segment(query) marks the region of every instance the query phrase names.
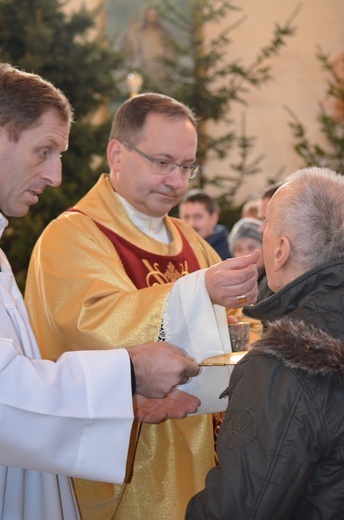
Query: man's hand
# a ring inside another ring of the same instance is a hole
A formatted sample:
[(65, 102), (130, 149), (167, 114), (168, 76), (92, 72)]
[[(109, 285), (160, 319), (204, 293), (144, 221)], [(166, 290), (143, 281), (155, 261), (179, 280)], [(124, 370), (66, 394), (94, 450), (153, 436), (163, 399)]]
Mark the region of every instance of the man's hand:
[(229, 259), (219, 263), (207, 269), (205, 275), (205, 284), (212, 303), (227, 307), (236, 308), (251, 304), (256, 301), (258, 292), (257, 283), (258, 273), (256, 264), (261, 254), (259, 250), (255, 250), (251, 255)]
[(188, 414), (196, 412), (199, 405), (201, 404), (198, 398), (187, 393), (174, 388), (167, 396), (161, 399), (149, 399), (137, 394), (133, 397), (134, 411), (135, 416), (139, 422), (150, 423), (159, 423), (167, 419), (180, 419), (186, 417)]
[(185, 355), (184, 351), (166, 342), (159, 342), (155, 343), (149, 343), (128, 348), (128, 352), (133, 363), (136, 379), (136, 393), (148, 398), (162, 398), (169, 394), (175, 386), (186, 383), (190, 377), (196, 376), (199, 372), (199, 367), (191, 358)]

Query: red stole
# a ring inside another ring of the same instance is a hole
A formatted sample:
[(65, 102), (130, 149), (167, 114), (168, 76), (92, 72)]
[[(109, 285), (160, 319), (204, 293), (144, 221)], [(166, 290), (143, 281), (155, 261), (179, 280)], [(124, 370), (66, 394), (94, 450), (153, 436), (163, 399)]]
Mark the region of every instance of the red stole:
[[(105, 226), (93, 220), (97, 226), (113, 244), (121, 260), (123, 266), (128, 276), (138, 289), (175, 282), (181, 277), (201, 269), (198, 260), (193, 250), (180, 229), (176, 226), (182, 240), (182, 248), (179, 254), (171, 256), (158, 255), (142, 249), (136, 246)], [(76, 208), (70, 208), (68, 211), (84, 213)]]
[(136, 246), (119, 235), (101, 224), (95, 221), (97, 226), (109, 239), (114, 245), (128, 276), (138, 289), (174, 282), (183, 276), (200, 269), (200, 265), (194, 252), (180, 229), (177, 228), (182, 240), (182, 248), (179, 254), (171, 256), (158, 255), (142, 249)]

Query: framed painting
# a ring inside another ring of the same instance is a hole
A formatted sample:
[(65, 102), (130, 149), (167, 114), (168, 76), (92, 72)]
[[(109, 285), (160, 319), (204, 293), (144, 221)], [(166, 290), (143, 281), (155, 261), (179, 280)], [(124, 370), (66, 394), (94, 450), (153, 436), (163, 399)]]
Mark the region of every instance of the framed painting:
[[(143, 80), (146, 85), (158, 87), (163, 80), (163, 70), (161, 59), (166, 58), (171, 59), (174, 55), (174, 50), (171, 41), (176, 40), (181, 37), (177, 29), (162, 16), (164, 0), (148, 2), (144, 0), (137, 0), (133, 3), (126, 0), (106, 0), (106, 26), (108, 35), (114, 46), (123, 50), (125, 54), (128, 71), (135, 76), (136, 88), (139, 92)], [(173, 0), (173, 9), (181, 13), (185, 13), (187, 9), (187, 2), (180, 0)]]

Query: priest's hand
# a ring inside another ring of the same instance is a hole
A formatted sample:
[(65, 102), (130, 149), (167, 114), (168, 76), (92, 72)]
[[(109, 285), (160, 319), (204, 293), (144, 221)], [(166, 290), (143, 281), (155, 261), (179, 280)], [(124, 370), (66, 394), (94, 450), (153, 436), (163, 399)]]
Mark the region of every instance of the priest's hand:
[(256, 264), (261, 254), (260, 250), (255, 250), (252, 254), (245, 256), (227, 259), (207, 269), (205, 275), (205, 285), (212, 303), (231, 308), (237, 308), (249, 305), (256, 302), (258, 291), (257, 282), (258, 276), (258, 272)]
[(148, 398), (162, 398), (169, 394), (174, 387), (181, 384), (185, 384), (189, 378), (198, 375), (200, 370), (197, 364), (180, 349), (167, 342), (156, 342), (139, 345), (128, 348), (128, 352), (132, 361), (134, 369), (136, 382), (136, 393)]
[(138, 394), (134, 395), (133, 399), (134, 413), (135, 417), (139, 422), (150, 423), (159, 423), (167, 419), (180, 419), (186, 417), (188, 414), (196, 412), (199, 405), (201, 404), (198, 398), (180, 390), (174, 388), (167, 396), (161, 399), (148, 399)]

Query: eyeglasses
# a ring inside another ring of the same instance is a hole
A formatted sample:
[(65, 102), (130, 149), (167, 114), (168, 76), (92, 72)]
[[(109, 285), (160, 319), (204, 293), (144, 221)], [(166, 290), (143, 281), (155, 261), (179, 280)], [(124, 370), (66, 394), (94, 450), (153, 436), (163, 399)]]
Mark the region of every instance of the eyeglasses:
[(180, 167), (181, 177), (185, 179), (194, 179), (198, 174), (200, 170), (200, 166), (197, 164), (188, 165), (186, 164), (179, 164), (172, 161), (168, 161), (164, 159), (160, 159), (152, 157), (143, 152), (137, 148), (133, 145), (124, 141), (121, 143), (129, 149), (134, 151), (149, 161), (152, 171), (160, 175), (169, 175), (176, 167)]

